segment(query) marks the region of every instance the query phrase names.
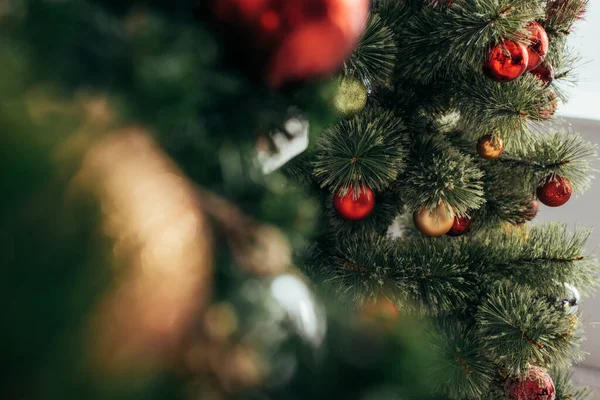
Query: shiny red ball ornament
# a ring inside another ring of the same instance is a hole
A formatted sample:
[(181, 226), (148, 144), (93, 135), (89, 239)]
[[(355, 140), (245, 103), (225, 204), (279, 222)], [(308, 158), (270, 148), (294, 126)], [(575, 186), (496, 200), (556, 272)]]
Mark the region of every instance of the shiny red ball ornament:
[(505, 398), (508, 400), (556, 400), (556, 392), (554, 384), (551, 377), (544, 369), (537, 367), (533, 367), (529, 369), (527, 377), (523, 379), (509, 379), (504, 383)]
[(528, 38), (531, 44), (527, 47), (528, 57), (527, 72), (537, 67), (543, 62), (547, 55), (549, 47), (549, 38), (544, 28), (538, 22), (533, 22), (528, 25), (527, 29), (529, 33)]
[(512, 41), (504, 41), (493, 48), (490, 53), (484, 69), (485, 73), (494, 80), (501, 82), (507, 82), (515, 79), (522, 75), (525, 71), (529, 61), (529, 57), (527, 47), (523, 44)]
[(455, 237), (460, 236), (464, 234), (469, 230), (471, 223), (471, 219), (468, 217), (462, 217), (454, 216), (454, 222), (450, 230), (446, 235)]
[(540, 202), (550, 207), (556, 207), (564, 205), (570, 198), (572, 194), (572, 188), (570, 182), (566, 178), (556, 175), (547, 178), (544, 184), (537, 189), (537, 196)]
[(215, 14), (219, 20), (241, 31), (240, 37), (256, 50), (254, 57), (264, 61), (261, 70), (268, 84), (273, 88), (277, 88), (287, 83), (326, 76), (336, 72), (354, 49), (366, 26), (369, 10), (369, 0), (213, 0)]
[(333, 203), (336, 210), (340, 216), (349, 221), (359, 221), (368, 217), (373, 211), (375, 204), (375, 196), (372, 190), (365, 184), (359, 186), (358, 192), (351, 187), (344, 191), (344, 189), (340, 189), (333, 197)]
[(544, 66), (546, 65), (541, 65), (529, 71), (536, 76), (542, 82), (544, 86), (549, 86), (553, 82), (555, 73), (553, 67), (550, 65)]

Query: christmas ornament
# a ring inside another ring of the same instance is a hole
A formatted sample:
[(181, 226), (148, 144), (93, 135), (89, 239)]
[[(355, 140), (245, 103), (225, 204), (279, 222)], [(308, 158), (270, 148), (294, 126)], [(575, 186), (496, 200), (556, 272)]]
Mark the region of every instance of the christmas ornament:
[(339, 190), (333, 197), (334, 206), (338, 213), (345, 219), (351, 221), (359, 221), (368, 217), (374, 209), (375, 203), (375, 197), (373, 192), (367, 185), (361, 184), (356, 192), (351, 186), (345, 190), (345, 194), (343, 188)]
[(553, 81), (555, 73), (553, 67), (550, 65), (545, 66), (543, 64), (531, 70), (530, 72), (540, 79), (544, 86), (549, 86)]
[(431, 210), (426, 208), (414, 212), (413, 216), (413, 220), (418, 230), (426, 236), (437, 237), (444, 235), (451, 229), (454, 223), (454, 214), (452, 210), (446, 207), (445, 203), (441, 202), (436, 209)]
[(562, 306), (568, 314), (575, 314), (578, 310), (581, 299), (580, 294), (577, 288), (567, 283), (564, 283), (565, 288), (567, 293), (565, 297), (561, 301)]
[(397, 318), (399, 314), (399, 310), (393, 302), (386, 297), (380, 296), (375, 300), (364, 305), (360, 310), (360, 314), (364, 317), (371, 319), (388, 320), (393, 320)]
[(337, 92), (334, 99), (334, 105), (336, 109), (341, 115), (346, 117), (354, 115), (363, 109), (367, 102), (368, 93), (366, 88), (362, 81), (352, 77), (348, 77), (342, 79), (337, 89)]
[(264, 65), (259, 66), (270, 87), (277, 88), (286, 83), (329, 75), (339, 69), (344, 61), (352, 52), (366, 26), (369, 9), (369, 0), (213, 0), (213, 11), (217, 18), (222, 22), (237, 30), (254, 52), (253, 59), (264, 60)]
[(539, 116), (540, 117), (536, 119), (542, 120), (546, 120), (552, 117), (555, 113), (558, 106), (557, 97), (555, 93), (551, 91), (548, 95), (549, 100), (548, 104), (544, 109), (540, 110)]
[(484, 67), (486, 74), (493, 79), (500, 82), (507, 82), (513, 80), (522, 75), (525, 71), (529, 61), (529, 57), (527, 49), (525, 45), (512, 41), (504, 41), (493, 48), (490, 53), (487, 61)]
[(570, 182), (565, 178), (558, 175), (554, 175), (547, 178), (545, 183), (537, 189), (537, 196), (540, 201), (547, 206), (552, 207), (557, 207), (566, 203), (570, 198), (572, 194), (572, 188)]
[(517, 222), (517, 226), (533, 220), (537, 215), (539, 211), (539, 205), (538, 201), (534, 200), (532, 200), (527, 204), (526, 208), (521, 217)]
[(470, 217), (461, 217), (455, 216), (453, 224), (451, 228), (447, 233), (448, 236), (454, 236), (452, 237), (460, 236), (464, 234), (469, 230), (471, 223)]
[(529, 369), (527, 377), (523, 379), (509, 379), (504, 383), (505, 398), (508, 400), (556, 400), (556, 393), (553, 381), (549, 374), (541, 368), (537, 367), (533, 367)]
[(484, 159), (488, 160), (497, 159), (502, 153), (504, 149), (504, 144), (503, 140), (499, 136), (485, 135), (478, 140), (477, 147), (477, 151), (480, 156)]
[(284, 124), (282, 128), (270, 134), (270, 138), (260, 137), (257, 143), (257, 161), (261, 168), (264, 174), (269, 174), (278, 169), (290, 160), (307, 149), (309, 142), (309, 122), (305, 119), (299, 116), (292, 116)]
[(544, 28), (538, 22), (533, 22), (526, 28), (529, 32), (529, 38), (530, 44), (527, 48), (528, 56), (527, 72), (539, 66), (544, 60), (548, 52), (549, 44), (548, 36)]

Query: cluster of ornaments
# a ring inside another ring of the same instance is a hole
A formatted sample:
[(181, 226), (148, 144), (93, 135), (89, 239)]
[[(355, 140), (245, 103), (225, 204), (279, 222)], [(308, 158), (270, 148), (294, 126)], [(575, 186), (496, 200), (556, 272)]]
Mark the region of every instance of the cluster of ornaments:
[(512, 81), (528, 71), (533, 71), (541, 65), (547, 55), (549, 47), (549, 41), (547, 33), (541, 25), (536, 22), (532, 22), (527, 28), (529, 35), (527, 39), (530, 43), (529, 46), (513, 41), (507, 40), (495, 46), (491, 51), (485, 65), (484, 69), (488, 76), (497, 81), (502, 82)]
[(453, 236), (460, 236), (468, 232), (471, 224), (470, 217), (462, 217), (456, 216), (451, 208), (447, 206), (444, 202), (440, 202), (438, 206), (433, 210), (425, 208), (418, 210), (413, 213), (413, 221), (417, 229), (423, 234), (430, 237), (439, 237), (444, 235)]
[(238, 33), (241, 38), (251, 38), (242, 41), (254, 55), (253, 60), (265, 62), (258, 66), (269, 86), (276, 89), (288, 83), (326, 76), (336, 72), (353, 50), (366, 26), (369, 10), (369, 0), (313, 0), (309, 1), (253, 0), (213, 0), (211, 5), (216, 19)]

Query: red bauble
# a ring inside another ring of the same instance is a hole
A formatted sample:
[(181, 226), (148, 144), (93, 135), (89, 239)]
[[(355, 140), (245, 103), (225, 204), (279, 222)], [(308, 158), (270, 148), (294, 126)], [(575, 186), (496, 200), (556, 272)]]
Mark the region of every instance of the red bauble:
[(213, 0), (215, 13), (218, 19), (241, 31), (239, 37), (243, 38), (257, 52), (254, 56), (263, 59), (262, 72), (271, 87), (276, 88), (288, 82), (299, 81), (325, 76), (336, 72), (351, 53), (356, 45), (366, 26), (369, 10), (369, 0)]
[(505, 398), (508, 400), (556, 400), (556, 393), (553, 381), (549, 374), (541, 368), (537, 367), (532, 367), (528, 372), (528, 376), (524, 379), (509, 379), (504, 383)]
[(549, 92), (547, 96), (548, 101), (547, 102), (537, 115), (531, 115), (531, 119), (538, 121), (544, 121), (548, 119), (552, 118), (558, 107), (558, 99), (555, 92)]
[(333, 200), (334, 206), (337, 212), (345, 219), (351, 221), (359, 221), (368, 217), (373, 211), (375, 204), (375, 197), (373, 191), (366, 185), (363, 184), (360, 186), (357, 194), (352, 187), (348, 188), (343, 194), (343, 189), (341, 189), (334, 195)]
[(462, 217), (454, 216), (454, 222), (452, 228), (448, 231), (447, 235), (455, 237), (465, 234), (469, 230), (471, 223), (470, 217)]
[(524, 73), (527, 67), (529, 60), (528, 52), (525, 45), (512, 41), (506, 41), (494, 47), (491, 51), (484, 69), (487, 75), (496, 81), (505, 82), (510, 81), (515, 79)]
[(518, 218), (515, 224), (520, 225), (533, 220), (537, 215), (539, 211), (539, 205), (538, 201), (534, 200), (531, 200), (526, 206), (525, 210), (519, 219)]
[(527, 29), (530, 33), (528, 38), (531, 43), (527, 48), (529, 58), (527, 66), (528, 71), (538, 67), (544, 60), (548, 52), (549, 44), (549, 38), (544, 28), (538, 22), (533, 22), (528, 25)]
[(570, 198), (572, 194), (572, 188), (570, 183), (566, 178), (556, 175), (547, 178), (545, 183), (537, 189), (537, 195), (540, 202), (550, 207), (557, 207), (566, 203)]
[(539, 78), (541, 82), (543, 82), (544, 86), (549, 86), (553, 81), (555, 73), (553, 68), (551, 65), (543, 66), (545, 65), (541, 65), (536, 68), (530, 71), (533, 74)]

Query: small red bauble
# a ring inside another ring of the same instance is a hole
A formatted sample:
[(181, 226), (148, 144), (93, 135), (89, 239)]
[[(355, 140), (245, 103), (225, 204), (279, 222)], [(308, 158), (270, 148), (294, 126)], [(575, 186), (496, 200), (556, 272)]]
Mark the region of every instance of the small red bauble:
[(555, 73), (553, 68), (551, 65), (543, 66), (545, 65), (541, 65), (530, 71), (530, 72), (540, 79), (540, 80), (544, 85), (545, 86), (549, 86), (553, 81)]
[(549, 44), (549, 38), (544, 28), (538, 22), (533, 22), (528, 25), (527, 29), (530, 33), (528, 38), (531, 43), (527, 48), (529, 59), (528, 58), (527, 71), (531, 70), (539, 66), (544, 60), (548, 52)]
[(545, 183), (537, 189), (537, 195), (540, 202), (550, 207), (556, 207), (564, 205), (570, 198), (572, 194), (572, 188), (570, 183), (566, 178), (556, 175), (547, 178)]
[(535, 200), (532, 200), (526, 205), (525, 210), (521, 216), (516, 220), (516, 224), (519, 225), (525, 224), (525, 223), (533, 220), (537, 215), (539, 211), (539, 202)]
[(269, 85), (275, 89), (286, 83), (325, 76), (337, 71), (353, 50), (366, 27), (369, 10), (369, 0), (213, 0), (215, 14), (220, 21), (228, 24), (241, 31), (241, 35), (257, 52), (256, 57), (264, 58), (263, 73)]
[(334, 206), (337, 212), (345, 219), (351, 221), (359, 221), (368, 217), (373, 211), (375, 204), (375, 197), (373, 191), (366, 185), (360, 185), (357, 194), (352, 187), (348, 188), (343, 194), (343, 189), (341, 189), (334, 195), (333, 200)]
[(512, 41), (506, 41), (495, 46), (490, 53), (484, 69), (487, 75), (493, 79), (500, 82), (506, 82), (516, 79), (524, 73), (528, 65), (529, 59), (527, 48), (525, 45)]
[(552, 117), (555, 113), (557, 109), (558, 105), (558, 101), (557, 96), (553, 91), (548, 94), (548, 102), (545, 108), (541, 109), (539, 113), (539, 118), (532, 118), (543, 121), (548, 119)]
[(541, 368), (537, 367), (532, 367), (528, 372), (526, 379), (509, 379), (504, 383), (505, 398), (508, 400), (556, 400), (556, 393), (553, 381), (549, 374)]
[(471, 223), (470, 217), (462, 217), (454, 216), (454, 222), (450, 231), (448, 231), (447, 235), (455, 237), (465, 234), (469, 230)]

